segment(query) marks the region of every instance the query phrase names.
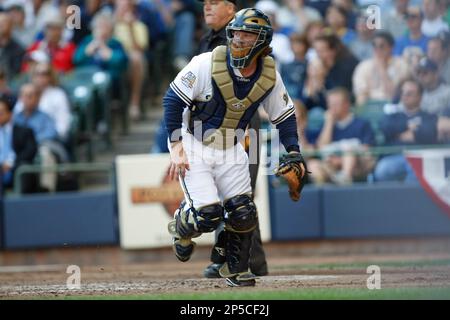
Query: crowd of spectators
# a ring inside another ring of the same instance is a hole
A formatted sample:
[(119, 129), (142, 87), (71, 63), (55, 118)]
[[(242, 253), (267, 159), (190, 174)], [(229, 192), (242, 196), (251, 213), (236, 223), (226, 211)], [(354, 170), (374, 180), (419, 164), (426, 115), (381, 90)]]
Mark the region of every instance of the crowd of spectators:
[(281, 1), (261, 0), (255, 5), (261, 9), (278, 7), (273, 18), (278, 26), (277, 32), (285, 35), (290, 39), (292, 58), (286, 61), (290, 53), (283, 50), (284, 61), (278, 60), (279, 70), (297, 109), (298, 122), (302, 127), (299, 134), (303, 150), (311, 155), (309, 161), (313, 182), (347, 184), (356, 181), (417, 181), (402, 152), (404, 147), (430, 145), (448, 145), (450, 112), (449, 89), (450, 65), (449, 0), (397, 0), (393, 1), (347, 0), (313, 1), (287, 0)]
[[(254, 6), (264, 11), (270, 18), (274, 28), (273, 52), (277, 67), (297, 108), (298, 121), (305, 126), (299, 130), (302, 148), (307, 151), (320, 151), (324, 154), (309, 158), (316, 174), (312, 177), (316, 183), (350, 183), (370, 176), (373, 181), (410, 179), (408, 164), (399, 155), (371, 156), (364, 152), (375, 146), (388, 145), (435, 144), (450, 143), (450, 0), (268, 0), (238, 1), (238, 7)], [(12, 185), (11, 174), (19, 163), (35, 163), (37, 157), (42, 165), (72, 161), (70, 138), (73, 116), (70, 95), (58, 81), (63, 76), (83, 67), (95, 67), (109, 74), (112, 80), (112, 93), (117, 94), (125, 85), (129, 90), (126, 103), (129, 117), (135, 121), (143, 115), (142, 98), (148, 91), (148, 85), (154, 82), (160, 84), (184, 67), (198, 51), (199, 40), (206, 30), (202, 14), (202, 1), (191, 0), (0, 0), (0, 116), (1, 158), (3, 184)], [(41, 175), (38, 189), (54, 191), (56, 187), (55, 177)], [(69, 10), (73, 4), (81, 9), (79, 29), (71, 27), (73, 11)], [(383, 113), (377, 124), (367, 116), (370, 107)], [(309, 119), (320, 114), (322, 125), (311, 129)], [(161, 74), (152, 74), (156, 66), (169, 64), (170, 68)], [(372, 4), (378, 5), (379, 13), (366, 9)], [(35, 142), (16, 141), (34, 135)], [(347, 153), (339, 156), (333, 155), (333, 150)], [(21, 78), (19, 87), (12, 86)], [(20, 131), (27, 127), (32, 131)], [(27, 150), (23, 157), (21, 149)]]
[[(7, 105), (4, 109), (11, 112), (11, 118), (4, 124), (12, 122), (16, 126), (30, 129), (36, 141), (36, 151), (31, 159), (27, 158), (28, 163), (50, 166), (59, 163), (74, 161), (72, 132), (77, 118), (72, 97), (81, 93), (71, 92), (67, 81), (75, 71), (87, 68), (104, 71), (111, 80), (109, 91), (113, 99), (125, 99), (126, 119), (139, 120), (143, 115), (142, 103), (153, 82), (160, 84), (161, 80), (150, 74), (153, 66), (161, 63), (156, 59), (158, 50), (165, 52), (164, 60), (174, 62), (171, 66), (175, 71), (183, 67), (194, 54), (201, 4), (195, 0), (139, 0), (0, 0), (0, 94)], [(11, 159), (15, 149), (9, 132), (3, 134), (0, 162), (4, 168), (2, 176), (5, 186), (10, 186), (15, 181), (11, 177), (17, 166)], [(24, 191), (56, 191), (58, 182), (54, 173), (41, 174), (38, 184), (22, 184)], [(19, 134), (23, 138), (29, 135)], [(98, 107), (89, 105), (90, 109)], [(88, 77), (83, 80), (88, 83)]]

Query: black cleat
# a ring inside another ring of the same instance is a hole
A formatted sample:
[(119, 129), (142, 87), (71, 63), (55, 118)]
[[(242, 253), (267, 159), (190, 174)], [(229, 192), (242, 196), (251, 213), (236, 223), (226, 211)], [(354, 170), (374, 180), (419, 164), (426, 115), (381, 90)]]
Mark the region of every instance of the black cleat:
[(173, 243), (173, 249), (176, 256), (181, 262), (185, 262), (189, 260), (194, 250), (196, 243), (192, 241), (189, 239), (183, 239), (173, 238), (174, 242)]
[(244, 275), (236, 275), (232, 277), (226, 278), (226, 282), (228, 286), (233, 287), (246, 287), (255, 286), (256, 282), (255, 280), (255, 276), (252, 274), (246, 274)]
[[(219, 272), (219, 270), (222, 266), (222, 264), (220, 263), (212, 263), (204, 269), (204, 277), (207, 278), (221, 278), (221, 276)], [(257, 269), (254, 267), (255, 268), (250, 268), (251, 272), (256, 276), (267, 276), (268, 272), (267, 265), (264, 265), (264, 266)]]
[(267, 264), (265, 264), (258, 267), (252, 266), (250, 266), (250, 270), (254, 275), (259, 276), (266, 276), (268, 275), (268, 271)]
[(221, 276), (219, 272), (219, 270), (222, 266), (222, 264), (218, 263), (213, 263), (211, 264), (205, 268), (204, 272), (204, 276), (207, 278), (221, 278)]

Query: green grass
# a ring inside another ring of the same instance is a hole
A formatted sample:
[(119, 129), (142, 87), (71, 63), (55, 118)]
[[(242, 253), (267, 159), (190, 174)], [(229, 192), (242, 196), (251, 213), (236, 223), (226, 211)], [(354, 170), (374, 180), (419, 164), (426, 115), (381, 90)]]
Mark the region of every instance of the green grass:
[(374, 262), (376, 261), (368, 262), (342, 263), (311, 264), (293, 265), (275, 266), (270, 269), (273, 271), (281, 271), (294, 269), (297, 270), (319, 270), (350, 269), (366, 269), (370, 265), (376, 265), (383, 269), (383, 267), (393, 267), (391, 268), (401, 267), (420, 268), (434, 266), (450, 266), (450, 259), (442, 259), (438, 260), (428, 260), (406, 261), (394, 261)]
[(405, 300), (428, 299), (450, 299), (450, 287), (432, 288), (422, 288), (413, 287), (409, 288), (382, 288), (379, 290), (372, 290), (357, 288), (316, 288), (279, 290), (267, 291), (256, 291), (250, 290), (240, 291), (238, 289), (222, 292), (195, 293), (171, 294), (162, 294), (111, 296), (71, 296), (61, 297), (61, 299), (78, 300), (180, 300), (375, 300), (396, 299)]
[[(380, 290), (370, 290), (363, 288), (297, 288), (272, 290), (264, 289), (259, 289), (257, 285), (255, 288), (231, 288), (221, 291), (203, 292), (150, 294), (106, 295), (64, 295), (41, 297), (37, 299), (94, 300), (390, 300), (395, 299), (403, 300), (442, 299), (450, 300), (450, 286), (440, 287), (415, 287), (383, 288)], [(300, 275), (302, 271), (311, 270), (331, 270), (360, 269), (365, 271), (368, 265), (377, 265), (382, 268), (422, 268), (434, 266), (446, 266), (450, 265), (450, 259), (443, 259), (439, 260), (431, 260), (370, 262), (346, 263), (313, 264), (305, 265), (288, 265), (281, 267), (274, 267), (270, 269), (275, 272), (287, 270), (296, 270)]]

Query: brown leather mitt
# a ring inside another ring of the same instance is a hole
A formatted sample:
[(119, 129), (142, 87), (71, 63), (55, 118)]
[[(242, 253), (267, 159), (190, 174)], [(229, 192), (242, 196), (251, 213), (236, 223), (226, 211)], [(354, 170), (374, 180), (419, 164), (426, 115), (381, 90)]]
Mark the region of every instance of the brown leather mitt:
[(306, 163), (301, 154), (297, 152), (292, 152), (285, 155), (281, 158), (279, 166), (275, 168), (275, 173), (277, 177), (281, 177), (285, 179), (288, 185), (289, 189), (289, 195), (293, 201), (298, 201), (301, 196), (301, 192), (307, 180), (307, 174), (309, 173), (307, 170)]

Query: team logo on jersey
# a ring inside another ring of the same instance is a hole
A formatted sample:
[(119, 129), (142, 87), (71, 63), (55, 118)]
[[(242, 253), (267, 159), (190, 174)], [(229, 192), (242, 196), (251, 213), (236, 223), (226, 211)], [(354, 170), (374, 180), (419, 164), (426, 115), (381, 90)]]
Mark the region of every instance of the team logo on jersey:
[(242, 102), (241, 100), (240, 102), (232, 104), (233, 108), (237, 110), (240, 110), (245, 108), (245, 106)]
[(186, 75), (182, 76), (181, 80), (184, 85), (188, 88), (192, 89), (194, 84), (196, 80), (196, 76), (191, 72), (189, 71)]
[(288, 105), (289, 101), (288, 95), (287, 92), (284, 92), (283, 96), (282, 97), (286, 105)]
[(250, 79), (248, 78), (237, 76), (236, 79), (240, 82), (250, 82)]

